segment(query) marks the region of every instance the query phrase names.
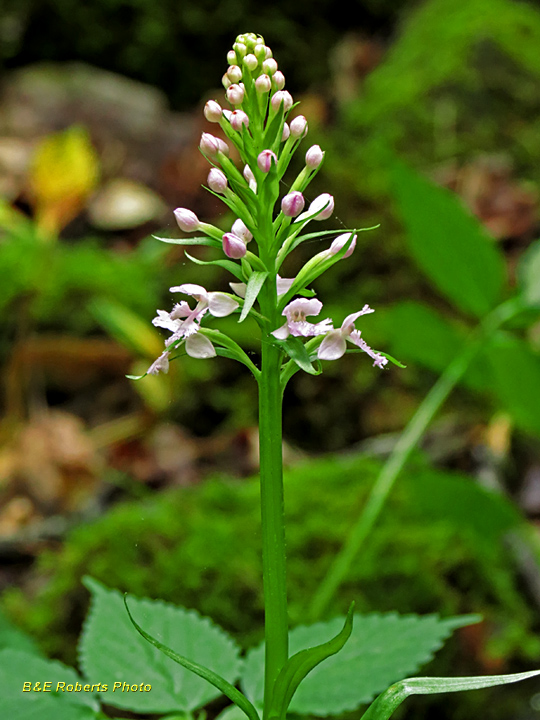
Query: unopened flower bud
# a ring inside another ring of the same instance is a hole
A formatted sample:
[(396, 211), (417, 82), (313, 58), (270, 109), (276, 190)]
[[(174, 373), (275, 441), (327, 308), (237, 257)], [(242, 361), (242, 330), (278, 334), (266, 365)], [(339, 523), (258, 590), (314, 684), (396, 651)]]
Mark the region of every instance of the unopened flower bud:
[(229, 79), (232, 83), (239, 83), (242, 79), (242, 71), (240, 67), (236, 65), (231, 65), (228, 69), (226, 74)]
[(261, 43), (257, 43), (254, 48), (253, 52), (256, 57), (261, 60), (265, 60), (266, 58), (266, 47)]
[(258, 61), (256, 56), (255, 55), (250, 53), (243, 58), (243, 64), (248, 70), (252, 72), (256, 69), (258, 65)]
[(233, 45), (233, 48), (235, 52), (237, 57), (243, 58), (247, 53), (247, 49), (245, 44), (241, 42), (238, 42)]
[(257, 184), (255, 178), (251, 169), (248, 165), (245, 165), (243, 172), (244, 177), (248, 183), (251, 190), (256, 194), (257, 188)]
[(281, 209), (284, 215), (291, 217), (295, 217), (301, 213), (305, 205), (303, 194), (297, 191), (293, 191), (283, 197), (281, 204)]
[(230, 65), (235, 65), (237, 61), (236, 54), (234, 50), (230, 50), (227, 54), (227, 60), (229, 64)]
[(244, 112), (240, 110), (236, 110), (231, 113), (230, 119), (230, 123), (232, 128), (237, 131), (241, 131), (242, 125), (243, 125), (247, 128), (249, 125), (249, 119), (248, 115)]
[(201, 136), (200, 144), (200, 148), (203, 153), (211, 157), (215, 156), (220, 149), (219, 144), (219, 139), (211, 134), (203, 132)]
[(264, 173), (268, 173), (272, 167), (272, 163), (275, 163), (277, 166), (277, 158), (274, 152), (268, 149), (262, 151), (259, 155), (257, 159), (257, 164), (260, 170)]
[(290, 128), (288, 124), (284, 122), (283, 128), (281, 142), (284, 142), (289, 138), (290, 134)]
[(333, 196), (327, 193), (323, 193), (313, 200), (307, 212), (311, 215), (320, 208), (320, 212), (312, 219), (320, 221), (330, 218), (334, 209), (334, 200)]
[(236, 106), (241, 104), (243, 100), (244, 96), (244, 89), (240, 85), (236, 84), (231, 84), (228, 88), (226, 93), (227, 99), (231, 104)]
[(200, 148), (202, 152), (212, 158), (216, 156), (218, 152), (221, 152), (227, 156), (229, 155), (229, 148), (225, 141), (220, 138), (216, 137), (209, 133), (202, 133), (200, 144)]
[(266, 93), (270, 91), (272, 86), (271, 80), (269, 76), (265, 74), (258, 76), (255, 82), (255, 87), (257, 92), (263, 94), (261, 93)]
[(181, 230), (185, 232), (192, 232), (197, 230), (200, 226), (200, 222), (196, 214), (191, 210), (184, 208), (177, 208), (174, 212), (175, 218)]
[(308, 128), (308, 124), (306, 119), (303, 115), (299, 115), (292, 120), (290, 124), (290, 133), (292, 137), (296, 139), (304, 137), (307, 133)]
[(229, 88), (232, 83), (231, 82), (226, 73), (225, 73), (222, 78), (222, 84), (226, 91)]
[(273, 57), (273, 54), (271, 48), (267, 46), (264, 46), (265, 54), (265, 59), (268, 59)]
[(246, 255), (247, 251), (245, 242), (238, 236), (232, 233), (225, 233), (222, 238), (223, 250), (227, 257), (234, 259), (240, 259)]
[(222, 110), (221, 106), (217, 102), (213, 100), (209, 100), (206, 104), (204, 108), (204, 116), (209, 122), (216, 123), (220, 121), (222, 116)]
[(222, 171), (216, 168), (212, 168), (209, 172), (207, 180), (209, 188), (217, 193), (224, 193), (228, 185), (226, 176)]
[(278, 69), (278, 65), (274, 58), (269, 58), (263, 61), (262, 68), (264, 72), (269, 75), (273, 75)]
[(281, 71), (277, 70), (272, 77), (272, 81), (274, 85), (278, 91), (283, 89), (285, 85), (285, 77), (284, 75)]
[(285, 113), (292, 107), (293, 102), (293, 98), (288, 91), (279, 90), (272, 96), (271, 103), (273, 110), (277, 112), (283, 103)]
[[(352, 234), (353, 233), (345, 233), (335, 238), (331, 245), (329, 249), (330, 254), (333, 255), (337, 254), (345, 245), (349, 240)], [(354, 250), (356, 245), (357, 235), (354, 235), (351, 243), (348, 249), (343, 256), (344, 259), (351, 256)]]
[(324, 153), (321, 149), (319, 145), (315, 145), (308, 149), (305, 156), (306, 166), (310, 169), (314, 169), (318, 168), (322, 161), (324, 157)]
[(247, 244), (252, 240), (253, 236), (247, 227), (241, 219), (237, 219), (233, 224), (231, 230), (232, 233), (243, 240)]

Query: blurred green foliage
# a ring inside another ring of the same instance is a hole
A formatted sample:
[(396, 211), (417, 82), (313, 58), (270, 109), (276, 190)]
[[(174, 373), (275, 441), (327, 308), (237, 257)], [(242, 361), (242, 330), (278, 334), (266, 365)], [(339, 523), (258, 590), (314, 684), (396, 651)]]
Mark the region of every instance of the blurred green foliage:
[[(36, 637), (46, 652), (71, 661), (87, 601), (80, 579), (87, 573), (121, 590), (164, 599), (201, 611), (230, 631), (246, 646), (261, 638), (263, 618), (260, 558), (258, 483), (254, 480), (237, 481), (222, 476), (203, 484), (116, 506), (101, 519), (73, 530), (60, 550), (45, 552), (39, 559), (35, 577), (40, 589), (30, 599), (18, 588), (4, 593), (3, 606), (16, 621)], [(540, 642), (532, 632), (536, 614), (519, 590), (515, 567), (502, 540), (510, 530), (519, 531), (522, 521), (519, 514), (504, 498), (484, 490), (467, 477), (431, 469), (418, 457), (392, 498), (385, 513), (339, 595), (332, 612), (343, 612), (354, 597), (361, 612), (368, 610), (450, 614), (481, 612), (487, 618), (482, 656), (503, 659), (540, 657)], [(367, 456), (329, 457), (292, 468), (286, 474), (286, 516), (288, 532), (290, 608), (292, 625), (301, 622), (307, 602), (361, 506), (380, 464)]]
[[(238, 34), (250, 30), (264, 35), (287, 73), (290, 88), (305, 88), (329, 78), (328, 52), (350, 26), (350, 12), (337, 13), (331, 0), (300, 1), (292, 5), (284, 0), (262, 5), (252, 0), (201, 0), (197, 2), (172, 0), (97, 0), (84, 4), (71, 0), (4, 0), (4, 17), (0, 24), (4, 41), (0, 47), (0, 57), (9, 68), (41, 60), (70, 60), (74, 58), (162, 87), (176, 108), (187, 108), (200, 101), (202, 95), (218, 85), (224, 70), (223, 58)], [(395, 2), (370, 0), (355, 4), (355, 9), (365, 28), (377, 29), (388, 22), (400, 7), (409, 4), (410, 0)]]

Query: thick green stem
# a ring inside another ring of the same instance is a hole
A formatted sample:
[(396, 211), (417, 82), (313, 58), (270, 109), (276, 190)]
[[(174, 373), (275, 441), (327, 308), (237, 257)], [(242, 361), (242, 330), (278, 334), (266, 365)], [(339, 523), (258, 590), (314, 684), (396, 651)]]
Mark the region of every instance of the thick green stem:
[(499, 306), (485, 319), (471, 341), (446, 369), (423, 401), (403, 432), (377, 478), (361, 514), (314, 596), (309, 609), (309, 615), (312, 620), (318, 619), (325, 611), (348, 572), (361, 547), (376, 521), (400, 472), (430, 423), (452, 390), (462, 377), (472, 361), (489, 337), (499, 328), (501, 324), (520, 311), (519, 301), (511, 300)]
[(261, 498), (263, 579), (265, 603), (265, 676), (264, 715), (266, 719), (274, 684), (281, 669), (288, 658), (288, 617), (287, 610), (283, 483), (282, 460), (282, 394), (280, 382), (280, 370), (281, 356), (279, 348), (263, 340), (261, 374), (259, 381), (259, 414), (260, 480)]

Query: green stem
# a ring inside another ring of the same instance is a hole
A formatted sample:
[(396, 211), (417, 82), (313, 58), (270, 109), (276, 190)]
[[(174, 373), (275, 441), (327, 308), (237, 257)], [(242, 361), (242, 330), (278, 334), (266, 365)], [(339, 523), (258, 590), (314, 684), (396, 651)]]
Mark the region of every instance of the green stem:
[(265, 605), (265, 672), (264, 719), (267, 715), (274, 685), (280, 671), (288, 658), (288, 624), (286, 582), (286, 568), (282, 460), (282, 396), (280, 378), (281, 350), (263, 338), (262, 348), (261, 373), (259, 380), (259, 416), (260, 482), (262, 522), (262, 544), (263, 578)]
[(320, 618), (331, 601), (347, 574), (358, 552), (375, 523), (401, 470), (432, 420), (486, 341), (503, 323), (521, 310), (520, 300), (513, 299), (499, 306), (489, 315), (483, 321), (463, 350), (446, 369), (437, 381), (419, 407), (397, 442), (389, 458), (381, 470), (374, 484), (367, 502), (340, 551), (335, 558), (312, 600), (309, 610), (309, 615), (312, 620)]

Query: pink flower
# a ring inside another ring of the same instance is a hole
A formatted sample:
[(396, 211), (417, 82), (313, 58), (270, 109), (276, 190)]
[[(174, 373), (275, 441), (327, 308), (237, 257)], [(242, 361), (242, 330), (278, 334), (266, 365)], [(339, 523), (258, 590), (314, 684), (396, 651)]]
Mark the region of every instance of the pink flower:
[(303, 194), (297, 191), (293, 191), (283, 197), (281, 204), (281, 209), (284, 214), (289, 217), (295, 217), (301, 213), (305, 205)]
[(382, 368), (387, 364), (388, 360), (382, 355), (372, 350), (361, 337), (361, 332), (355, 329), (354, 321), (360, 316), (374, 312), (370, 307), (366, 304), (361, 311), (352, 314), (346, 317), (340, 329), (331, 329), (323, 340), (318, 350), (318, 358), (322, 360), (333, 360), (338, 359), (344, 355), (346, 351), (346, 341), (348, 340), (364, 351), (374, 359), (374, 366)]
[(235, 235), (243, 240), (247, 244), (252, 240), (253, 236), (247, 227), (241, 219), (237, 219), (233, 224), (231, 228), (231, 232)]
[(293, 138), (303, 138), (307, 133), (308, 128), (308, 124), (306, 119), (304, 115), (299, 115), (292, 120), (290, 124), (290, 133)]
[(268, 173), (270, 170), (273, 163), (277, 165), (277, 158), (274, 152), (268, 149), (262, 151), (259, 155), (257, 159), (257, 164), (260, 170), (264, 173)]
[(279, 90), (271, 97), (271, 105), (274, 111), (278, 112), (283, 103), (285, 113), (289, 111), (293, 104), (293, 99), (289, 92), (283, 90)]
[(222, 243), (223, 250), (226, 256), (233, 259), (241, 259), (247, 254), (246, 242), (242, 238), (231, 232), (223, 234)]
[[(192, 296), (197, 302), (196, 307), (192, 310), (187, 302), (183, 301), (175, 305), (170, 313), (161, 310), (157, 310), (157, 315), (152, 321), (153, 325), (169, 330), (172, 334), (165, 343), (167, 347), (185, 338), (186, 346), (186, 352), (193, 357), (211, 357), (210, 350), (211, 343), (207, 338), (201, 335), (196, 341), (193, 337), (199, 332), (201, 319), (208, 312), (215, 317), (223, 317), (232, 313), (240, 305), (235, 299), (222, 292), (208, 292), (201, 286), (194, 284), (185, 284), (169, 288), (171, 292), (179, 292)], [(153, 372), (164, 371), (166, 358), (162, 356), (151, 367)]]
[(216, 168), (212, 168), (209, 172), (207, 179), (208, 185), (212, 191), (220, 194), (224, 193), (227, 188), (227, 179), (224, 173), (220, 170)]
[(241, 105), (243, 101), (244, 97), (244, 90), (242, 86), (238, 84), (233, 84), (228, 87), (226, 92), (226, 96), (228, 101), (234, 106)]
[(175, 218), (181, 230), (185, 232), (192, 232), (196, 230), (200, 227), (200, 222), (196, 214), (191, 210), (184, 208), (177, 208), (174, 212)]
[(232, 128), (237, 131), (241, 131), (242, 126), (249, 127), (249, 119), (248, 115), (244, 112), (240, 110), (236, 110), (231, 113), (229, 120)]
[(169, 367), (169, 357), (170, 353), (167, 350), (162, 353), (147, 370), (147, 374), (152, 375), (157, 375), (159, 372), (168, 373)]
[[(352, 233), (345, 233), (335, 238), (331, 245), (329, 249), (329, 254), (333, 255), (337, 254), (344, 247), (351, 237)], [(349, 247), (343, 256), (343, 258), (347, 258), (351, 256), (354, 251), (356, 244), (357, 238), (355, 234)]]
[(303, 221), (317, 212), (316, 216), (309, 218), (313, 220), (320, 221), (327, 219), (332, 215), (334, 208), (334, 200), (333, 196), (327, 193), (323, 193), (312, 201), (307, 211), (300, 215), (295, 222)]
[(314, 169), (318, 168), (322, 161), (324, 157), (324, 153), (319, 145), (314, 145), (310, 147), (306, 153), (305, 159), (306, 165), (309, 169)]
[(322, 303), (316, 299), (299, 298), (293, 301), (286, 306), (282, 313), (287, 319), (286, 323), (272, 333), (277, 339), (285, 339), (290, 335), (297, 337), (309, 337), (327, 333), (332, 329), (331, 321), (328, 318), (321, 322), (314, 324), (307, 321), (305, 317), (319, 315), (322, 308)]

